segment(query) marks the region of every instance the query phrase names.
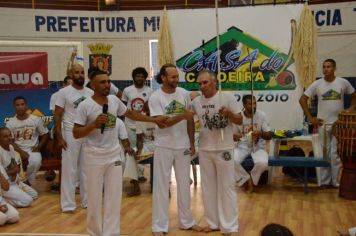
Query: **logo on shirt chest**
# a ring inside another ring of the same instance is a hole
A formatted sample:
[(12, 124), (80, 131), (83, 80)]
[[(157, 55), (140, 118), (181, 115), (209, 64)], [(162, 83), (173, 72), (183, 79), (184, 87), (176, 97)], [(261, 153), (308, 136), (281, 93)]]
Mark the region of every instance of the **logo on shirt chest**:
[(138, 98), (133, 99), (131, 103), (131, 109), (138, 112), (142, 112), (143, 110), (145, 101), (141, 98), (137, 97)]
[(115, 115), (109, 113), (108, 116), (108, 120), (105, 124), (105, 130), (109, 128), (115, 128), (116, 124), (116, 116), (113, 116)]
[(17, 129), (15, 131), (15, 140), (20, 141), (22, 141), (31, 140), (33, 135), (35, 131), (35, 128), (33, 127), (23, 127), (25, 128)]
[(166, 114), (169, 115), (181, 114), (184, 113), (185, 109), (185, 105), (176, 100), (174, 100), (170, 102), (165, 108)]
[(204, 127), (205, 127), (211, 130), (214, 128), (218, 129), (223, 128), (225, 128), (228, 124), (228, 119), (225, 117), (221, 117), (218, 112), (216, 112), (213, 110), (206, 109), (205, 113), (202, 117), (204, 125)]
[(321, 96), (323, 101), (324, 100), (341, 100), (341, 93), (338, 92), (333, 89), (331, 89), (329, 90), (323, 94)]
[(74, 108), (77, 108), (80, 103), (86, 99), (86, 97), (82, 96), (73, 102)]

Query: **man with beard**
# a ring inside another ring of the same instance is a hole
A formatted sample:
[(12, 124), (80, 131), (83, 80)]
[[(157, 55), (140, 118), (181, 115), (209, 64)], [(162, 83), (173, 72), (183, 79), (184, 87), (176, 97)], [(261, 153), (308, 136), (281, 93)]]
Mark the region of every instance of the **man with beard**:
[(13, 104), (15, 109), (16, 115), (7, 122), (6, 127), (10, 129), (14, 141), (13, 145), (16, 151), (20, 154), (21, 158), (24, 162), (24, 168), (26, 169), (26, 163), (28, 160), (28, 164), (26, 172), (27, 176), (27, 181), (30, 185), (34, 186), (37, 171), (40, 169), (42, 158), (40, 150), (46, 142), (48, 137), (48, 129), (43, 126), (43, 122), (41, 118), (27, 113), (28, 108), (26, 99), (21, 96), (14, 98)]
[(72, 131), (77, 108), (80, 103), (93, 94), (92, 90), (84, 86), (84, 70), (82, 66), (78, 64), (74, 64), (70, 70), (69, 75), (73, 81), (71, 85), (61, 89), (58, 93), (56, 103), (54, 115), (55, 127), (55, 133), (56, 141), (60, 148), (62, 148), (62, 165), (61, 188), (61, 208), (62, 212), (72, 212), (76, 209), (75, 196), (75, 189), (77, 172), (79, 171), (81, 208), (87, 208), (85, 171), (83, 169), (81, 151), (82, 143), (82, 139), (74, 139)]
[[(145, 113), (144, 109), (150, 96), (153, 91), (151, 88), (145, 85), (145, 82), (148, 76), (148, 74), (144, 67), (136, 67), (132, 72), (133, 85), (129, 86), (124, 89), (122, 97), (122, 101), (127, 103), (127, 108), (136, 111), (140, 113)], [(137, 148), (136, 154), (139, 155), (141, 154), (143, 146), (143, 138), (144, 134), (142, 132), (138, 132), (139, 129), (136, 128), (136, 122), (126, 117), (125, 124), (127, 129), (128, 137), (130, 142), (131, 148)], [(145, 182), (147, 180), (144, 176), (144, 165), (140, 164), (137, 164), (138, 175), (138, 179), (132, 179), (133, 187), (132, 191), (131, 191), (128, 196), (135, 196), (140, 194), (139, 181)]]
[[(87, 220), (87, 229), (90, 235), (95, 236), (120, 235), (120, 212), (122, 192), (122, 166), (124, 159), (124, 153), (118, 142), (117, 116), (125, 116), (136, 121), (153, 122), (160, 126), (167, 118), (152, 118), (126, 108), (126, 107), (115, 95), (109, 95), (110, 87), (110, 80), (107, 74), (102, 71), (95, 71), (92, 75), (92, 87), (94, 90), (94, 95), (90, 97), (80, 104), (77, 111), (73, 132), (74, 137), (78, 139), (85, 137), (83, 147), (85, 169), (87, 173), (88, 201)], [(107, 111), (105, 115), (103, 111), (106, 105)]]
[(182, 229), (187, 229), (197, 231), (201, 231), (201, 227), (198, 226), (193, 218), (190, 206), (190, 156), (195, 155), (194, 138), (194, 126), (193, 113), (189, 110), (191, 107), (190, 97), (187, 91), (178, 87), (179, 77), (177, 68), (171, 64), (166, 64), (161, 67), (160, 72), (156, 78), (157, 82), (161, 84), (161, 88), (153, 93), (149, 99), (150, 116), (155, 117), (162, 117), (166, 116), (170, 117), (165, 122), (167, 128), (156, 128), (155, 137), (154, 165), (153, 182), (153, 198), (152, 221), (152, 231), (154, 236), (161, 236), (168, 232), (169, 224), (168, 207), (169, 209), (169, 184), (172, 167), (174, 167), (176, 176), (177, 186), (177, 195), (179, 222)]
[(204, 70), (199, 73), (197, 81), (199, 85), (202, 95), (194, 99), (192, 103), (193, 110), (198, 117), (200, 122), (199, 143), (199, 160), (201, 171), (202, 192), (204, 209), (204, 215), (208, 224), (203, 231), (208, 232), (221, 230), (223, 235), (236, 235), (238, 228), (237, 196), (234, 185), (235, 181), (233, 154), (234, 143), (233, 140), (233, 124), (241, 124), (241, 117), (238, 113), (238, 105), (236, 99), (230, 93), (222, 93), (216, 89), (216, 74), (208, 70)]
[[(256, 99), (250, 95), (244, 95), (242, 99), (244, 109), (241, 113), (243, 121), (242, 125), (237, 127), (238, 131), (234, 136), (235, 141), (239, 141), (237, 148), (235, 150), (234, 154), (236, 177), (239, 186), (245, 185), (247, 191), (253, 191), (253, 186), (258, 184), (261, 174), (268, 169), (268, 154), (266, 151), (266, 140), (270, 140), (272, 137), (272, 132), (268, 122), (266, 114), (262, 111), (256, 109)], [(241, 165), (241, 164), (250, 154), (254, 162), (254, 166), (249, 175)], [(253, 115), (253, 127), (251, 120)]]

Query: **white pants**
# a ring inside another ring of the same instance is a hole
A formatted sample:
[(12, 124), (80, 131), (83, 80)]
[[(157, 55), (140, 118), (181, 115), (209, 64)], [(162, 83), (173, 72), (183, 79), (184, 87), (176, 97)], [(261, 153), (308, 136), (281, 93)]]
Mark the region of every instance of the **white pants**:
[(7, 202), (16, 207), (28, 207), (32, 204), (33, 200), (38, 198), (38, 194), (34, 189), (20, 181), (20, 182), (17, 183), (13, 182), (10, 183), (10, 187), (8, 191), (3, 191), (3, 197), (5, 198)]
[(84, 209), (87, 206), (86, 181), (85, 171), (83, 169), (83, 158), (81, 153), (82, 151), (82, 139), (74, 139), (72, 131), (62, 130), (63, 137), (67, 144), (67, 150), (62, 149), (62, 164), (61, 187), (61, 196), (60, 194), (61, 202), (61, 207), (62, 211), (72, 211), (76, 209), (75, 195), (75, 191), (77, 179), (78, 171), (80, 174), (80, 197), (81, 205)]
[(178, 212), (180, 227), (184, 229), (190, 228), (196, 224), (192, 216), (190, 201), (190, 154), (184, 155), (185, 149), (177, 149), (177, 150), (159, 147), (156, 147), (154, 154), (153, 192), (152, 221), (152, 232), (168, 232), (169, 224), (169, 217), (168, 213), (169, 207), (169, 183), (171, 175), (172, 166), (174, 167), (177, 184), (177, 196)]
[(244, 148), (236, 148), (234, 151), (235, 171), (236, 177), (236, 181), (238, 181), (238, 185), (241, 186), (248, 180), (250, 179), (250, 175), (242, 166), (241, 164), (250, 154), (252, 158), (254, 163), (253, 169), (251, 171), (251, 177), (254, 184), (254, 185), (258, 185), (259, 180), (261, 175), (264, 171), (268, 170), (268, 154), (265, 150), (261, 149), (258, 150), (254, 152), (252, 152), (252, 150)]
[(27, 167), (26, 173), (27, 179), (32, 186), (35, 186), (35, 183), (36, 175), (41, 166), (42, 157), (40, 152), (36, 152), (28, 151), (27, 152), (29, 155), (29, 163)]
[[(208, 224), (211, 229), (220, 229), (223, 233), (238, 232), (238, 221), (237, 198), (235, 187), (235, 176), (234, 169), (233, 150), (219, 151), (207, 151), (199, 150), (199, 159), (201, 175), (202, 191), (204, 210), (204, 215)], [(230, 153), (230, 160), (224, 159), (224, 153)]]
[[(87, 231), (92, 236), (120, 236), (120, 216), (122, 193), (122, 161), (124, 158), (123, 153), (119, 154), (119, 158), (115, 155), (104, 155), (106, 154), (99, 155), (94, 153), (88, 149), (84, 149), (85, 162), (85, 169), (87, 172), (87, 189), (88, 197), (87, 220)], [(115, 161), (112, 159), (120, 159), (120, 161)], [(103, 197), (103, 189), (104, 191), (104, 200)], [(104, 209), (102, 212), (102, 205)]]
[[(137, 137), (136, 130), (134, 129), (132, 129), (126, 126), (127, 130), (128, 138), (130, 143), (130, 147), (135, 149), (136, 151)], [(142, 164), (136, 164), (137, 168), (138, 177), (144, 177), (144, 165)]]
[(352, 227), (354, 228), (349, 228), (348, 231), (350, 236), (356, 236), (356, 227)]
[(9, 204), (4, 201), (3, 200), (0, 204), (1, 205), (6, 205), (8, 209), (5, 213), (4, 213), (0, 211), (0, 226), (1, 226), (7, 223), (11, 223), (10, 224), (18, 222), (20, 217), (18, 212), (13, 206)]
[[(319, 134), (319, 140), (322, 152), (324, 149), (324, 143), (325, 137), (326, 139), (325, 145), (326, 151), (326, 159), (330, 161), (331, 167), (320, 167), (320, 185), (330, 185), (330, 184), (336, 187), (338, 187), (339, 186), (338, 175), (341, 169), (341, 165), (342, 165), (341, 161), (337, 153), (337, 141), (335, 137), (331, 134), (331, 126), (327, 126), (326, 128), (326, 132), (325, 132), (324, 131), (324, 126), (320, 126), (318, 130)], [(325, 133), (326, 137), (325, 136), (324, 138), (324, 133)]]

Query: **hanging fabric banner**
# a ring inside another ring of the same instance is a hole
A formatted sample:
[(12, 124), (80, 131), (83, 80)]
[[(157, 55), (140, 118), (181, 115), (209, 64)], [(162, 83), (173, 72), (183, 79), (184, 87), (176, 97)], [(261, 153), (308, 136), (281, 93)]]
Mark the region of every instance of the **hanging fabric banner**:
[(39, 52), (0, 52), (0, 90), (8, 90), (31, 89), (48, 89), (48, 64), (47, 53)]

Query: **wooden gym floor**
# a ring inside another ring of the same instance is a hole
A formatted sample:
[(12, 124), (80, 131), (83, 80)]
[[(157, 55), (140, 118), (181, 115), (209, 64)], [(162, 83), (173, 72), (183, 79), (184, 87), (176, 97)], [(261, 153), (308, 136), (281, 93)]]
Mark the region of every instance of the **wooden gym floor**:
[[(237, 188), (238, 196), (239, 222), (239, 236), (257, 236), (262, 228), (270, 222), (282, 224), (288, 227), (298, 236), (336, 236), (338, 231), (344, 231), (349, 228), (356, 226), (356, 202), (339, 198), (337, 189), (329, 189), (321, 190), (315, 184), (311, 184), (309, 194), (304, 196), (302, 184), (285, 177), (279, 170), (273, 180), (272, 184), (259, 187), (252, 193), (246, 193)], [(73, 214), (64, 214), (60, 212), (58, 193), (51, 192), (49, 183), (44, 180), (43, 173), (38, 175), (38, 187), (40, 196), (29, 209), (19, 209), (21, 219), (17, 224), (0, 227), (0, 235), (37, 235), (86, 234), (85, 223), (86, 210), (80, 208)], [(127, 198), (125, 194), (129, 191), (130, 183), (125, 179), (124, 186), (124, 194), (121, 213), (121, 235), (128, 235), (145, 236), (151, 235), (151, 201), (150, 186), (148, 182), (141, 184), (142, 194), (137, 197)], [(176, 192), (176, 185), (174, 177), (172, 177), (171, 189), (172, 197), (170, 201), (170, 224), (169, 235), (175, 236), (202, 235), (206, 234), (179, 230), (177, 221)], [(191, 199), (193, 215), (199, 224), (206, 225), (203, 218), (203, 209), (201, 197), (201, 187), (198, 177), (198, 186), (191, 185)], [(208, 235), (221, 235), (217, 231)], [(76, 198), (79, 202), (79, 194)]]

